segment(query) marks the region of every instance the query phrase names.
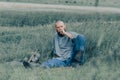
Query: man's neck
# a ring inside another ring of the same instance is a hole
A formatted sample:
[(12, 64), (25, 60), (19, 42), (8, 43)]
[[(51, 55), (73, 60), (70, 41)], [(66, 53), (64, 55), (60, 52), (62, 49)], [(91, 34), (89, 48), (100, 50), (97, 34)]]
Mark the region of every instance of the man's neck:
[(58, 33), (57, 33), (59, 37), (64, 37), (65, 35)]

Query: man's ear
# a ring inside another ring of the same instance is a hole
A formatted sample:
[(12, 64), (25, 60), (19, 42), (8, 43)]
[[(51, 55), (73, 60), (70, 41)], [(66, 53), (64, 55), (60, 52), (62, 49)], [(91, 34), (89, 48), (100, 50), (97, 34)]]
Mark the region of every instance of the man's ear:
[(64, 25), (65, 30), (66, 32), (66, 25)]

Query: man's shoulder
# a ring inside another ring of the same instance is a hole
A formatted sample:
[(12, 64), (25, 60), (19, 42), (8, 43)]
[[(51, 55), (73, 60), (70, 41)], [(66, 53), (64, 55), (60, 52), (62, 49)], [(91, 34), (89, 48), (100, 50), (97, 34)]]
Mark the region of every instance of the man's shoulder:
[(56, 33), (54, 33), (53, 37), (54, 39), (58, 37), (58, 34)]
[(54, 33), (54, 37), (57, 37), (59, 35), (56, 33)]

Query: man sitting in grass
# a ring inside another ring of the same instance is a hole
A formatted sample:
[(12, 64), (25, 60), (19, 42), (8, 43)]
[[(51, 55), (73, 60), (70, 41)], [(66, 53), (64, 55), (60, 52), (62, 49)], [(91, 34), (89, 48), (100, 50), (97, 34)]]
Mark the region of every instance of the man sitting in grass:
[[(48, 68), (57, 67), (66, 66), (70, 66), (73, 61), (74, 63), (74, 61), (79, 63), (80, 64), (84, 64), (85, 60), (85, 39), (83, 35), (73, 32), (69, 31), (66, 31), (66, 26), (63, 21), (57, 21), (55, 24), (56, 33), (55, 33), (53, 41), (53, 46), (52, 57), (54, 58), (47, 60), (49, 61), (43, 62), (41, 66), (44, 67)], [(30, 61), (31, 62), (37, 63), (36, 62), (35, 60), (39, 60), (35, 58), (35, 54), (31, 56), (29, 60), (28, 58), (28, 60), (23, 62), (23, 64), (27, 69), (27, 67), (31, 67)]]
[(85, 60), (84, 56), (85, 54), (85, 39), (83, 35), (73, 32), (69, 31), (66, 31), (66, 26), (63, 21), (57, 21), (55, 24), (56, 33), (55, 33), (53, 41), (53, 53), (52, 51), (53, 58), (48, 60), (48, 61), (42, 63), (42, 66), (45, 67), (50, 67), (48, 68), (56, 67), (67, 66), (72, 65), (70, 64), (74, 61), (76, 61), (80, 64), (84, 64)]

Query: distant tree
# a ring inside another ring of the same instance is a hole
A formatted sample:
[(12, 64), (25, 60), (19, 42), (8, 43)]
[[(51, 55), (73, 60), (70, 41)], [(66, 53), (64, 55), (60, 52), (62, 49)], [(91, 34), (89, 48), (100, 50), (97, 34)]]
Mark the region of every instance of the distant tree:
[(98, 6), (99, 4), (99, 0), (95, 0), (95, 6)]
[(65, 1), (65, 3), (70, 3), (67, 1)]
[(75, 0), (73, 3), (77, 3)]
[(57, 1), (60, 2), (60, 0)]

